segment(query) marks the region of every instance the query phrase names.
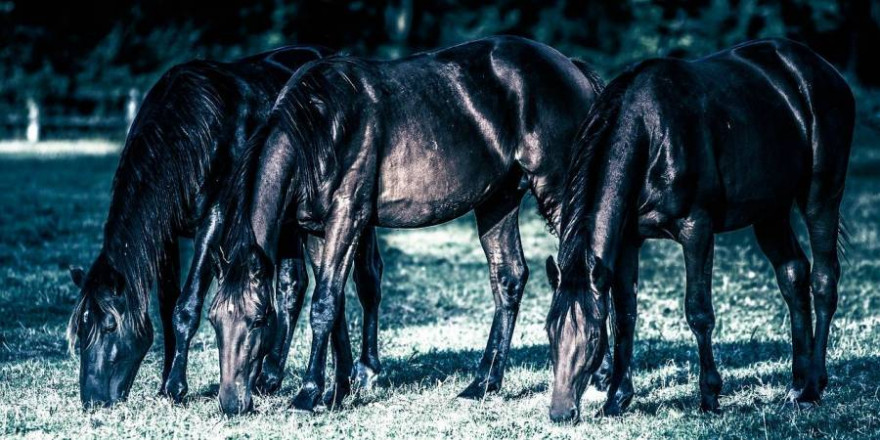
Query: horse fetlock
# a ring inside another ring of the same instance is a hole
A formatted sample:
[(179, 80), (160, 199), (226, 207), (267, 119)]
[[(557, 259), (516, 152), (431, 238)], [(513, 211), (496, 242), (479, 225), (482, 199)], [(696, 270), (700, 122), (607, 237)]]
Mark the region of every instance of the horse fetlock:
[(716, 396), (720, 395), (721, 390), (723, 385), (723, 381), (719, 373), (715, 370), (708, 370), (705, 374), (701, 380), (701, 391), (705, 394), (710, 394)]
[(268, 363), (266, 363), (257, 380), (255, 386), (255, 390), (262, 395), (272, 395), (280, 389), (283, 379), (283, 374), (280, 374), (276, 371), (272, 371), (272, 368), (268, 368)]
[(380, 368), (374, 368), (366, 364), (362, 361), (358, 361), (354, 367), (352, 373), (352, 382), (359, 390), (371, 390), (381, 370)]
[(808, 382), (807, 385), (794, 396), (794, 401), (798, 404), (817, 405), (821, 400), (821, 392), (817, 383), (813, 382)]

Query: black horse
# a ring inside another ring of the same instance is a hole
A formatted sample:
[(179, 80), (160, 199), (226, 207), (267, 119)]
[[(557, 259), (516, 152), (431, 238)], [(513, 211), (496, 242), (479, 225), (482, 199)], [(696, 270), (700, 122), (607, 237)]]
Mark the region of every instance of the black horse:
[[(315, 261), (316, 286), (311, 308), (312, 348), (303, 386), (292, 405), (310, 411), (318, 404), (325, 385), (326, 349), (331, 331), (345, 338), (342, 314), (343, 284), (365, 227), (413, 228), (439, 224), (474, 210), (482, 246), (488, 260), (496, 310), (488, 342), (474, 380), (459, 396), (473, 399), (500, 388), (519, 304), (528, 273), (520, 243), (517, 217), (521, 198), (531, 188), (544, 215), (554, 229), (559, 226), (559, 210), (571, 143), (602, 83), (584, 64), (578, 65), (550, 47), (516, 37), (494, 37), (392, 61), (376, 61), (334, 56), (308, 64), (292, 77), (274, 109), (265, 130), (254, 139), (252, 163), (237, 171), (239, 187), (226, 204), (232, 212), (242, 214), (224, 240), (229, 264), (209, 315), (218, 337), (221, 365), (220, 401), (225, 412), (236, 413), (250, 409), (250, 390), (262, 345), (261, 318), (271, 306), (270, 282), (285, 218), (323, 241)], [(335, 337), (336, 385), (324, 400), (333, 404), (349, 392), (350, 353), (338, 350), (342, 345)]]
[[(714, 234), (753, 225), (759, 245), (775, 269), (779, 286), (790, 310), (793, 358), (793, 394), (799, 402), (817, 402), (827, 383), (825, 359), (830, 323), (837, 304), (839, 217), (854, 121), (854, 100), (848, 85), (833, 67), (804, 45), (784, 40), (763, 40), (747, 43), (698, 60), (657, 59), (643, 62), (614, 80), (594, 106), (579, 139), (566, 187), (558, 270), (548, 259), (548, 271), (556, 292), (547, 323), (555, 376), (549, 417), (556, 421), (576, 420), (586, 379), (598, 366), (607, 343), (604, 322), (611, 290), (615, 336), (613, 366), (604, 415), (616, 414), (626, 407), (633, 394), (618, 392), (622, 382), (628, 382), (635, 321), (639, 247), (645, 238), (672, 238), (683, 246), (686, 270), (685, 312), (699, 347), (701, 410), (717, 411), (722, 381), (713, 359), (711, 336), (714, 325), (711, 286)], [(789, 222), (793, 205), (797, 205), (807, 222), (813, 256), (812, 271)], [(816, 315), (814, 329), (811, 316), (811, 301)]]
[[(128, 135), (113, 184), (113, 197), (105, 226), (103, 247), (87, 275), (80, 269), (73, 269), (71, 275), (83, 294), (70, 319), (68, 334), (71, 344), (81, 340), (80, 388), (83, 404), (109, 404), (126, 396), (152, 340), (152, 327), (148, 314), (149, 291), (156, 281), (165, 340), (162, 391), (179, 401), (187, 391), (185, 375), (189, 342), (198, 328), (203, 300), (213, 275), (208, 250), (216, 240), (224, 218), (216, 202), (221, 188), (237, 162), (249, 135), (265, 120), (280, 90), (298, 66), (329, 54), (325, 49), (291, 46), (229, 63), (194, 61), (179, 65), (167, 72), (149, 92)], [(280, 261), (279, 294), (293, 301), (302, 296), (306, 282), (301, 258)], [(195, 254), (183, 291), (180, 287), (178, 237), (195, 237)], [(286, 351), (278, 349), (266, 360), (265, 389), (277, 388)], [(289, 342), (289, 332), (281, 328), (278, 346)]]

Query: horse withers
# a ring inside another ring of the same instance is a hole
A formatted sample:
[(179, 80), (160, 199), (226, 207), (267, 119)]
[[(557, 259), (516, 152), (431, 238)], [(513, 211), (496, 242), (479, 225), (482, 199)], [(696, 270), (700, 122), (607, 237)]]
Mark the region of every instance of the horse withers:
[[(488, 260), (496, 310), (486, 347), (473, 381), (459, 396), (476, 399), (501, 388), (514, 325), (528, 273), (520, 242), (517, 216), (522, 196), (531, 189), (544, 216), (555, 230), (559, 224), (559, 208), (573, 138), (602, 84), (584, 64), (578, 65), (548, 46), (517, 37), (493, 37), (393, 61), (376, 61), (350, 57), (330, 57), (308, 64), (292, 77), (274, 109), (264, 132), (254, 139), (252, 165), (240, 168), (236, 180), (244, 185), (226, 205), (248, 207), (223, 241), (229, 268), (210, 312), (219, 340), (221, 371), (239, 372), (221, 385), (221, 400), (250, 395), (249, 377), (253, 377), (261, 340), (250, 330), (271, 304), (269, 286), (285, 219), (293, 220), (301, 229), (321, 238), (321, 250), (314, 263), (316, 282), (311, 311), (312, 347), (302, 388), (293, 401), (293, 407), (311, 412), (323, 399), (328, 338), (341, 334), (343, 286), (365, 229), (370, 227), (413, 228), (439, 224), (474, 210), (481, 243)], [(336, 385), (322, 401), (333, 405), (349, 392), (350, 353), (340, 352), (335, 342)]]
[[(657, 59), (642, 62), (610, 83), (593, 108), (579, 139), (566, 187), (559, 264), (547, 263), (555, 294), (547, 323), (554, 369), (550, 418), (556, 421), (578, 420), (580, 398), (590, 373), (598, 367), (607, 342), (604, 320), (613, 304), (614, 354), (608, 396), (601, 413), (614, 416), (627, 406), (633, 394), (617, 392), (629, 382), (635, 322), (639, 248), (645, 238), (670, 238), (682, 244), (686, 269), (685, 314), (697, 341), (700, 363), (699, 385), (702, 411), (718, 411), (722, 381), (714, 361), (710, 339), (715, 321), (711, 298), (711, 280), (715, 233), (753, 226), (758, 243), (776, 271), (777, 282), (790, 311), (793, 360), (793, 396), (800, 402), (817, 402), (828, 381), (825, 360), (831, 320), (837, 305), (839, 214), (854, 123), (854, 98), (843, 77), (828, 63), (802, 44), (784, 40), (763, 40), (746, 43), (698, 60)], [(793, 205), (798, 207), (806, 222), (813, 255), (812, 270), (790, 225)]]
[[(69, 321), (68, 336), (72, 347), (79, 340), (81, 400), (85, 406), (108, 405), (127, 396), (142, 361), (152, 343), (153, 331), (148, 312), (150, 289), (157, 284), (165, 344), (161, 391), (179, 401), (188, 390), (185, 376), (189, 342), (197, 329), (204, 297), (213, 275), (208, 249), (214, 244), (224, 218), (215, 201), (241, 152), (250, 133), (265, 120), (280, 89), (299, 66), (330, 53), (322, 48), (289, 46), (229, 63), (194, 61), (178, 65), (167, 72), (148, 93), (128, 135), (113, 182), (113, 196), (105, 225), (102, 250), (88, 272), (73, 268), (72, 277), (82, 295)], [(194, 237), (195, 254), (182, 292), (179, 284), (178, 237)], [(304, 279), (289, 270), (287, 277), (295, 279), (282, 294), (295, 299), (295, 291), (304, 291)]]

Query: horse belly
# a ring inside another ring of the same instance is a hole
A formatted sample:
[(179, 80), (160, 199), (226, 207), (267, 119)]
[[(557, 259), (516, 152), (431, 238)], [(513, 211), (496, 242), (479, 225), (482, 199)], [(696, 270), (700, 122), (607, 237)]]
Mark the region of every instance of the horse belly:
[(502, 180), (507, 170), (482, 147), (460, 145), (445, 148), (433, 140), (426, 142), (413, 142), (391, 149), (391, 154), (385, 156), (379, 170), (378, 194), (376, 204), (376, 221), (378, 226), (401, 228), (421, 227), (439, 224), (456, 218), (470, 211), (488, 197)]
[(740, 158), (732, 165), (728, 159), (728, 166), (724, 168), (721, 178), (724, 196), (722, 207), (723, 213), (719, 228), (723, 230), (732, 230), (745, 227), (759, 221), (769, 215), (777, 215), (782, 211), (788, 211), (807, 180), (810, 157), (807, 148), (788, 148), (778, 145), (767, 145), (760, 157), (748, 158)]

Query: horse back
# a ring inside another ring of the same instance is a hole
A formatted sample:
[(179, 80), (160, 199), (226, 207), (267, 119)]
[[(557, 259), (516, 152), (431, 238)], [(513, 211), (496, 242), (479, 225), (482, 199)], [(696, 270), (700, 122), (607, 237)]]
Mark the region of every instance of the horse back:
[[(569, 59), (549, 47), (520, 38), (498, 37), (457, 46), (399, 62), (390, 63), (382, 70), (380, 82), (388, 93), (383, 103), (386, 135), (381, 155), (377, 207), (380, 223), (396, 226), (407, 225), (409, 220), (400, 216), (402, 202), (417, 212), (411, 218), (435, 219), (429, 223), (446, 220), (469, 211), (516, 175), (524, 176), (534, 186), (549, 187), (562, 181), (577, 124), (585, 117), (595, 96), (592, 84)], [(437, 209), (437, 201), (442, 201), (443, 209)]]

